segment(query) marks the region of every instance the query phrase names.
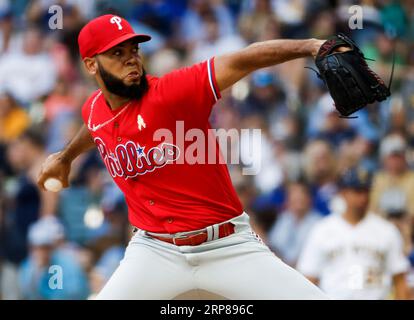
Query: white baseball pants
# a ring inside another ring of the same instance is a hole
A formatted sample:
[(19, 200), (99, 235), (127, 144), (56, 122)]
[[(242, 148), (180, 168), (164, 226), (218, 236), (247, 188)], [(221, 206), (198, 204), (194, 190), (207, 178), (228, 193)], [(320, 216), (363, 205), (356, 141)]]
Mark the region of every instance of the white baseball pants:
[(207, 294), (216, 299), (220, 298), (238, 300), (247, 300), (264, 299), (268, 300), (285, 299), (328, 299), (322, 291), (298, 272), (284, 263), (272, 253), (268, 247), (260, 240), (252, 230), (249, 223), (249, 216), (245, 213), (230, 220), (235, 226), (235, 233), (227, 237), (207, 242), (197, 246), (176, 246), (150, 237), (142, 230), (138, 230), (132, 238), (126, 250), (124, 258), (117, 269), (96, 298), (108, 300), (119, 299), (146, 299), (155, 300), (188, 297), (185, 293), (192, 292), (192, 298), (206, 298)]

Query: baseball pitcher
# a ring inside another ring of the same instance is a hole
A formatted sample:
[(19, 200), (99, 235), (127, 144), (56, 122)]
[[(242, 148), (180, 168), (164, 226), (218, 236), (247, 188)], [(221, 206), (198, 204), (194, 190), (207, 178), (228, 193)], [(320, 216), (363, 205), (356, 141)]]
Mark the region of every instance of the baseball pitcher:
[[(147, 76), (139, 51), (139, 44), (150, 40), (151, 36), (135, 33), (127, 21), (115, 15), (104, 15), (90, 21), (81, 31), (78, 38), (79, 50), (86, 70), (96, 81), (99, 87), (84, 104), (82, 111), (84, 126), (69, 144), (60, 152), (50, 155), (43, 166), (38, 179), (39, 186), (43, 188), (45, 181), (52, 178), (60, 180), (64, 188), (68, 186), (68, 178), (72, 161), (82, 153), (97, 147), (109, 173), (124, 194), (128, 207), (130, 223), (134, 226), (134, 233), (119, 267), (96, 298), (101, 299), (171, 299), (191, 291), (202, 291), (229, 299), (327, 299), (324, 293), (302, 275), (279, 260), (251, 229), (248, 214), (244, 211), (231, 182), (227, 166), (218, 161), (220, 154), (218, 142), (209, 136), (210, 125), (208, 120), (213, 106), (220, 97), (220, 92), (255, 70), (298, 58), (311, 56), (315, 57), (324, 41), (315, 39), (297, 40), (277, 40), (255, 43), (237, 52), (215, 57), (200, 63), (173, 71), (161, 77)], [(197, 129), (203, 131), (206, 150), (216, 150), (216, 161), (192, 164), (185, 161), (185, 154), (191, 143), (187, 141), (180, 145), (174, 139), (177, 121), (183, 121), (186, 130)]]

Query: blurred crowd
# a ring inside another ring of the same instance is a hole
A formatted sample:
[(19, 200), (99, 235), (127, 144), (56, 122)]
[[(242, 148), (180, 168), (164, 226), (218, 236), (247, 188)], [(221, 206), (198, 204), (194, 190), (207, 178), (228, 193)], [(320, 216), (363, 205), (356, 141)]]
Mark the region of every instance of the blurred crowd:
[[(315, 73), (304, 67), (314, 67), (312, 59), (301, 59), (257, 71), (222, 93), (222, 98), (215, 107), (210, 119), (213, 127), (228, 129), (258, 128), (262, 129), (260, 158), (262, 170), (256, 175), (244, 175), (242, 170), (249, 163), (229, 164), (231, 177), (246, 211), (250, 214), (255, 230), (277, 255), (294, 268), (314, 227), (344, 207), (339, 191), (338, 179), (345, 170), (357, 165), (374, 176), (370, 197), (370, 211), (397, 227), (404, 256), (412, 264), (408, 269), (408, 285), (414, 291), (414, 1), (372, 0), (134, 0), (0, 0), (0, 299), (85, 299), (93, 297), (107, 281), (121, 259), (131, 233), (123, 196), (112, 181), (96, 151), (80, 156), (72, 166), (71, 187), (59, 193), (40, 191), (35, 184), (42, 161), (51, 153), (59, 151), (81, 127), (81, 106), (97, 85), (86, 75), (79, 58), (77, 36), (83, 25), (92, 18), (105, 13), (117, 14), (127, 19), (138, 33), (149, 33), (153, 40), (140, 46), (147, 73), (160, 76), (174, 69), (242, 48), (253, 42), (284, 38), (301, 39), (310, 37), (324, 39), (340, 31), (350, 35), (362, 49), (370, 66), (388, 83), (393, 59), (395, 67), (391, 98), (358, 111), (353, 119), (340, 118), (324, 85)], [(348, 22), (352, 14), (348, 9), (355, 3), (363, 8), (363, 29), (350, 30)], [(63, 28), (51, 30), (49, 7), (56, 4), (63, 9)], [(50, 279), (56, 272), (49, 267), (56, 265), (63, 269), (63, 285), (59, 291), (50, 286)], [(237, 147), (242, 151), (248, 147), (242, 139)], [(391, 289), (388, 298), (394, 297)]]

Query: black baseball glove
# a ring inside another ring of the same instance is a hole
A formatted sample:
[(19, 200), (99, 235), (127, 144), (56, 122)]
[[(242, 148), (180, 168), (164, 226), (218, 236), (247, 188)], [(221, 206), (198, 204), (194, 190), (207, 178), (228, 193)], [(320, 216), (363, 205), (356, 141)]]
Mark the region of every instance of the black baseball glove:
[[(342, 34), (338, 34), (322, 44), (315, 59), (315, 62), (319, 72), (318, 76), (325, 82), (332, 97), (335, 103), (335, 107), (342, 116), (346, 117), (369, 104), (378, 101), (384, 101), (390, 94), (389, 86), (387, 87), (379, 76), (368, 67), (363, 54), (356, 44), (349, 38)], [(349, 47), (350, 51), (342, 52), (335, 51), (337, 48), (343, 46)]]

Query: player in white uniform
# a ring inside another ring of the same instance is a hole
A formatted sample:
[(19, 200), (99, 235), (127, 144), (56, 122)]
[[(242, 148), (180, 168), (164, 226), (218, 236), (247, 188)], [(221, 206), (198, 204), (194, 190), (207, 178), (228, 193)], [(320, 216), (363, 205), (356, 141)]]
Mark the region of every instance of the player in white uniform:
[(297, 268), (314, 283), (318, 283), (322, 290), (334, 299), (370, 299), (377, 300), (391, 298), (392, 288), (394, 299), (408, 299), (410, 294), (407, 286), (405, 273), (408, 271), (409, 263), (403, 253), (402, 239), (396, 227), (378, 215), (368, 212), (370, 178), (367, 172), (353, 168), (345, 173), (341, 179), (341, 193), (347, 207), (343, 213), (333, 213), (321, 221), (314, 227), (301, 255), (298, 263)]

